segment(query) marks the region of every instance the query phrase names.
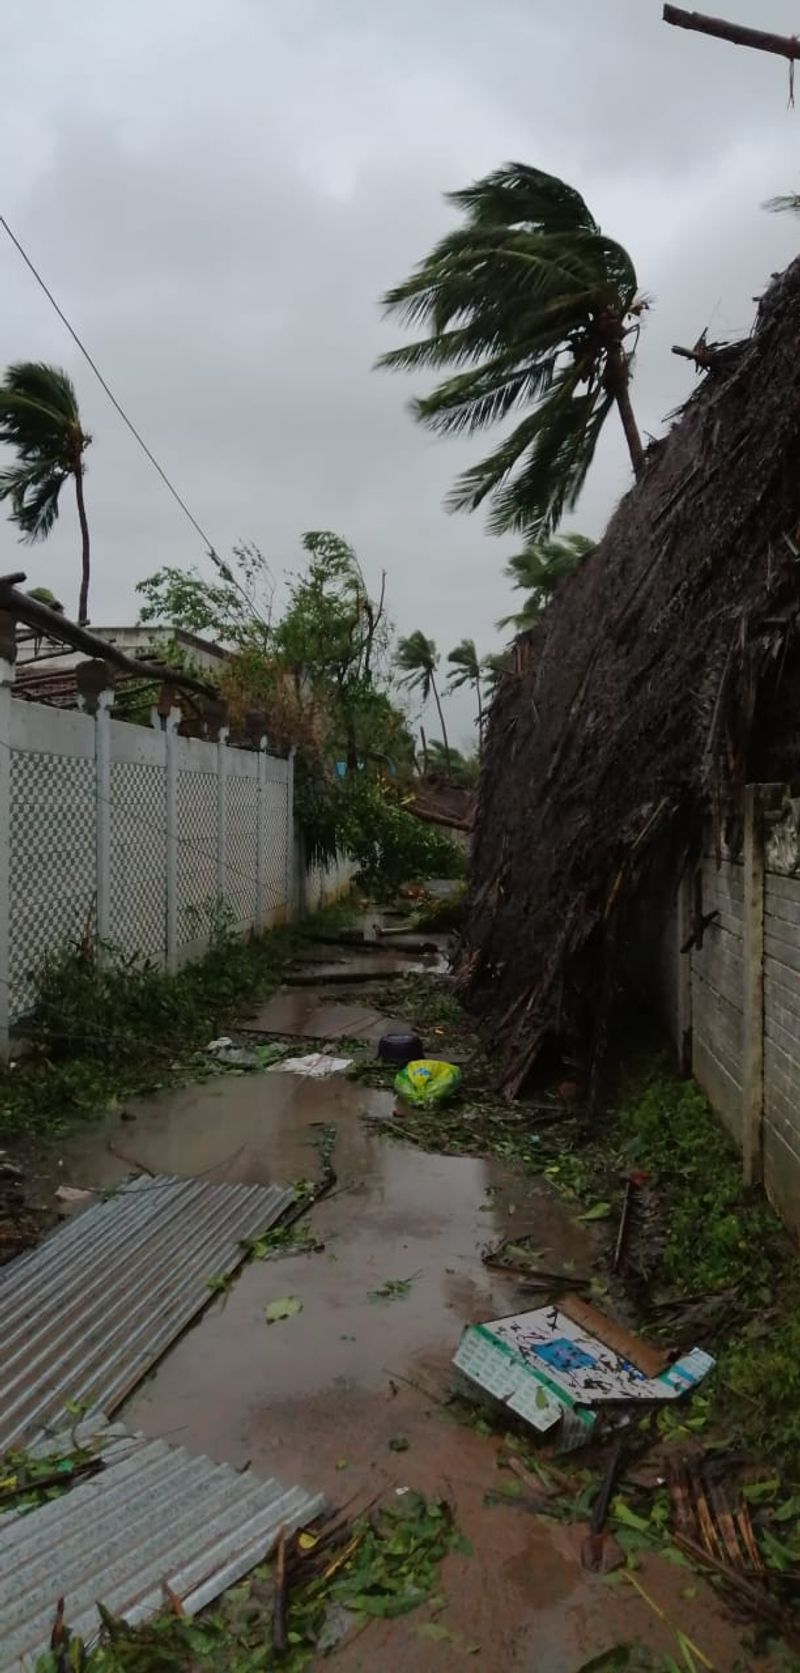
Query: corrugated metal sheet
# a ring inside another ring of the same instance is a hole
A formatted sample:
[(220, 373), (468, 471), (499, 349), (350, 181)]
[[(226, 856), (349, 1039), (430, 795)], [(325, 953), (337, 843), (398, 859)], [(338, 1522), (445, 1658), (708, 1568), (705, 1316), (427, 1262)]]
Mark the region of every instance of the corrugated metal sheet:
[(0, 1450), (37, 1438), (44, 1425), (62, 1421), (71, 1402), (111, 1414), (209, 1298), (208, 1279), (235, 1270), (244, 1258), (240, 1243), (269, 1229), (295, 1197), (291, 1188), (232, 1185), (157, 1177), (135, 1180), (73, 1220), (33, 1252), (19, 1258), (0, 1273), (0, 1352), (3, 1358), (0, 1397)]
[(303, 1526), (322, 1513), (325, 1501), (296, 1487), (285, 1489), (273, 1480), (261, 1480), (159, 1440), (150, 1441), (117, 1425), (109, 1428), (101, 1449), (107, 1470), (26, 1515), (8, 1513), (0, 1518), (0, 1671), (31, 1670), (48, 1644), (58, 1596), (65, 1596), (65, 1617), (72, 1630), (88, 1640), (98, 1631), (97, 1600), (135, 1624), (162, 1608), (164, 1580), (178, 1594), (188, 1614), (196, 1613), (268, 1555), (281, 1531)]

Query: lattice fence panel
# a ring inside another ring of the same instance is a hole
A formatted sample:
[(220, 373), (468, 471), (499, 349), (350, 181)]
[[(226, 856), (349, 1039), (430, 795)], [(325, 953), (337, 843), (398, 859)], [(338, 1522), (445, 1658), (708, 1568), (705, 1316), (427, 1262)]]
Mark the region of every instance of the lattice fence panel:
[(285, 780), (268, 776), (265, 787), (264, 896), (264, 906), (267, 913), (287, 906), (287, 786)]
[(130, 762), (113, 762), (111, 766), (110, 865), (110, 937), (113, 944), (127, 953), (137, 952), (155, 961), (163, 961), (166, 951), (166, 836), (165, 771), (159, 765)]
[(95, 830), (94, 761), (80, 758), (13, 750), (10, 757), (11, 826), (10, 831), (10, 950), (9, 971), (11, 1020), (25, 1013), (34, 999), (36, 973), (46, 954), (55, 955), (65, 944), (78, 942), (88, 929), (93, 931), (95, 906)]
[(225, 895), (239, 926), (250, 925), (256, 920), (258, 903), (257, 852), (258, 787), (255, 778), (229, 773), (227, 780), (226, 835), (226, 878)]
[(218, 899), (217, 840), (217, 777), (215, 773), (180, 770), (178, 774), (177, 792), (178, 866), (178, 942), (182, 944), (207, 940), (213, 928)]

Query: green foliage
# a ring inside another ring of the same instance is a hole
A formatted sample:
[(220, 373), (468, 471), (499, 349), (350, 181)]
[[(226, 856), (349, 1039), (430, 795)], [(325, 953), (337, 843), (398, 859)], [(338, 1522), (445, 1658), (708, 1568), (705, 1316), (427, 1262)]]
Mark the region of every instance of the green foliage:
[(429, 739), (427, 745), (427, 771), (448, 776), (452, 784), (469, 787), (476, 785), (480, 769), (480, 760), (477, 750), (466, 755), (451, 745), (447, 751), (439, 739)]
[(390, 896), (401, 884), (431, 877), (463, 877), (466, 859), (458, 845), (436, 828), (426, 825), (407, 809), (397, 788), (361, 772), (342, 779), (316, 777), (298, 786), (297, 810), (309, 863), (329, 863), (337, 855), (353, 859), (359, 867), (360, 881)]
[(411, 326), (427, 326), (428, 335), (383, 356), (378, 365), (389, 369), (451, 371), (432, 391), (414, 402), (414, 416), (440, 434), (471, 434), (508, 419), (515, 409), (527, 409), (522, 419), (488, 458), (464, 472), (448, 501), (453, 508), (475, 510), (488, 496), (493, 507), (489, 526), (496, 532), (522, 528), (538, 535), (549, 535), (579, 495), (611, 405), (626, 396), (640, 303), (632, 260), (619, 244), (604, 236), (579, 193), (560, 179), (515, 162), (448, 198), (463, 214), (462, 225), (444, 237), (408, 279), (385, 295), (386, 308)]
[(0, 1515), (11, 1509), (18, 1513), (31, 1510), (53, 1498), (61, 1496), (85, 1471), (85, 1467), (92, 1462), (92, 1455), (88, 1450), (75, 1445), (59, 1455), (47, 1454), (41, 1457), (22, 1450), (13, 1450), (0, 1455)]
[[(0, 1135), (28, 1135), (59, 1132), (81, 1117), (117, 1109), (125, 1096), (219, 1072), (204, 1048), (220, 1033), (245, 1001), (268, 995), (280, 984), (300, 943), (297, 933), (285, 927), (245, 941), (230, 935), (226, 913), (212, 906), (209, 919), (217, 928), (209, 954), (172, 975), (138, 957), (124, 958), (107, 948), (99, 961), (87, 949), (68, 945), (46, 960), (37, 977), (37, 998), (30, 1029), (29, 1051), (11, 1068), (0, 1069)], [(353, 907), (344, 902), (317, 915), (321, 925), (345, 922)]]
[(89, 1650), (67, 1627), (59, 1661), (52, 1651), (38, 1661), (37, 1673), (158, 1673), (212, 1673), (300, 1673), (313, 1661), (328, 1610), (334, 1605), (364, 1619), (394, 1618), (410, 1613), (435, 1597), (442, 1560), (452, 1550), (469, 1554), (469, 1546), (456, 1529), (449, 1506), (443, 1501), (411, 1492), (353, 1523), (346, 1560), (333, 1572), (292, 1586), (289, 1598), (288, 1649), (280, 1654), (271, 1647), (271, 1625), (256, 1588), (264, 1585), (258, 1574), (228, 1594), (221, 1607), (194, 1620), (168, 1612), (141, 1626), (130, 1627), (99, 1605), (103, 1628), (100, 1641)]
[(401, 674), (401, 681), (411, 689), (418, 688), (424, 703), (435, 688), (435, 674), (439, 665), (440, 657), (434, 641), (426, 637), (421, 630), (415, 630), (412, 634), (399, 640), (395, 657), (396, 664)]
[(480, 686), (481, 666), (474, 640), (465, 638), (448, 653), (447, 662), (452, 665), (455, 671), (450, 678), (450, 691), (457, 689), (468, 683)]
[(575, 571), (592, 550), (594, 543), (583, 535), (574, 532), (563, 536), (532, 541), (519, 553), (510, 559), (505, 568), (505, 573), (512, 581), (514, 588), (521, 590), (527, 595), (521, 611), (501, 619), (496, 626), (501, 629), (511, 626), (518, 632), (534, 625), (564, 579)]
[(266, 559), (254, 545), (236, 545), (230, 565), (217, 560), (217, 578), (212, 582), (195, 570), (164, 568), (140, 584), (142, 621), (165, 620), (196, 633), (209, 634), (233, 653), (222, 672), (222, 687), (235, 720), (252, 711), (262, 711), (271, 740), (299, 746), (300, 766), (343, 754), (353, 769), (359, 757), (413, 764), (413, 742), (389, 689), (389, 649), (391, 634), (381, 595), (377, 601), (370, 596), (356, 554), (348, 543), (330, 531), (311, 531), (302, 537), (303, 567), (290, 578), (287, 606), (277, 620), (273, 613), (274, 579)]
[(483, 660), (482, 666), (484, 675), (484, 682), (489, 694), (490, 700), (494, 695), (500, 681), (511, 669), (511, 659), (509, 653), (504, 651), (499, 653), (490, 653)]
[(75, 388), (66, 372), (46, 364), (22, 362), (9, 366), (0, 389), (0, 441), (17, 449), (19, 463), (0, 473), (0, 500), (11, 500), (11, 515), (26, 542), (35, 542), (47, 537), (58, 515), (60, 490), (65, 480), (81, 468), (82, 455), (92, 439), (82, 429)]
[(446, 725), (436, 678), (436, 672), (441, 658), (434, 641), (426, 637), (421, 630), (415, 630), (412, 634), (399, 640), (395, 655), (396, 666), (400, 670), (401, 682), (410, 689), (418, 689), (424, 704), (432, 694), (434, 699), (441, 727), (445, 760), (448, 773), (450, 764), (450, 751)]
[(186, 569), (166, 566), (138, 584), (136, 590), (144, 600), (139, 612), (141, 622), (164, 622), (193, 633), (209, 636), (221, 644), (242, 652), (254, 646), (266, 654), (269, 644), (271, 610), (275, 582), (266, 559), (252, 543), (240, 543), (233, 547), (232, 564), (215, 558), (217, 580), (209, 580), (194, 565)]
[(756, 1453), (778, 1462), (796, 1481), (800, 1476), (800, 1279), (795, 1264), (792, 1285), (781, 1301), (780, 1317), (755, 1317), (721, 1352), (716, 1382), (721, 1420), (740, 1438), (745, 1437)]
[(359, 867), (359, 876), (365, 884), (389, 896), (404, 883), (436, 876), (454, 878), (465, 875), (465, 858), (462, 848), (439, 830), (423, 823), (404, 806), (396, 792), (360, 775), (346, 789), (342, 835), (347, 851)]
[(71, 478), (75, 486), (82, 541), (82, 576), (78, 610), (79, 623), (87, 621), (90, 571), (90, 542), (83, 497), (84, 454), (92, 438), (83, 430), (74, 386), (65, 371), (40, 362), (22, 362), (10, 366), (0, 387), (0, 441), (16, 449), (18, 463), (0, 472), (0, 501), (10, 500), (10, 516), (19, 528), (22, 540), (30, 544), (46, 539), (58, 517), (60, 493), (65, 481)]
[(466, 900), (466, 884), (462, 884), (456, 891), (441, 898), (428, 897), (421, 902), (414, 913), (413, 926), (416, 929), (442, 933), (459, 930), (463, 923)]
[(625, 1162), (652, 1172), (667, 1200), (667, 1236), (663, 1257), (664, 1276), (671, 1282), (699, 1293), (734, 1287), (744, 1305), (762, 1299), (786, 1243), (776, 1217), (763, 1198), (748, 1193), (742, 1184), (740, 1159), (698, 1086), (669, 1075), (655, 1074), (620, 1109), (614, 1122)]

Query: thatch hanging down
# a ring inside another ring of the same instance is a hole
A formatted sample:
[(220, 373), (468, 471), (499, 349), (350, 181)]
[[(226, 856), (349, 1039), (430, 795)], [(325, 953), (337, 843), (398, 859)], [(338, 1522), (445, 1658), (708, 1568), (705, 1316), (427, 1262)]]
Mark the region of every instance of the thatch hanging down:
[(790, 776), (800, 764), (800, 708), (786, 696), (797, 688), (800, 587), (800, 259), (777, 280), (761, 303), (753, 335), (707, 376), (666, 439), (651, 446), (644, 477), (621, 503), (600, 545), (552, 601), (540, 626), (521, 637), (491, 710), (473, 839), (473, 872), (459, 984), (500, 1054), (502, 1087), (511, 1095), (522, 1088), (548, 1040), (591, 1056), (616, 977), (622, 908), (632, 899), (656, 848), (707, 811), (716, 812), (748, 778)]

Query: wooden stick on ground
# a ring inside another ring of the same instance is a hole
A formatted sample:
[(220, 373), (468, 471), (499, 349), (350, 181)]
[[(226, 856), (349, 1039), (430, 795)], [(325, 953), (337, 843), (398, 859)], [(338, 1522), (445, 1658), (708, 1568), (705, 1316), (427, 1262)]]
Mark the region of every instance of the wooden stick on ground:
[(288, 1582), (286, 1562), (286, 1531), (282, 1528), (278, 1540), (275, 1573), (275, 1587), (273, 1611), (273, 1646), (277, 1653), (284, 1652), (288, 1645)]

